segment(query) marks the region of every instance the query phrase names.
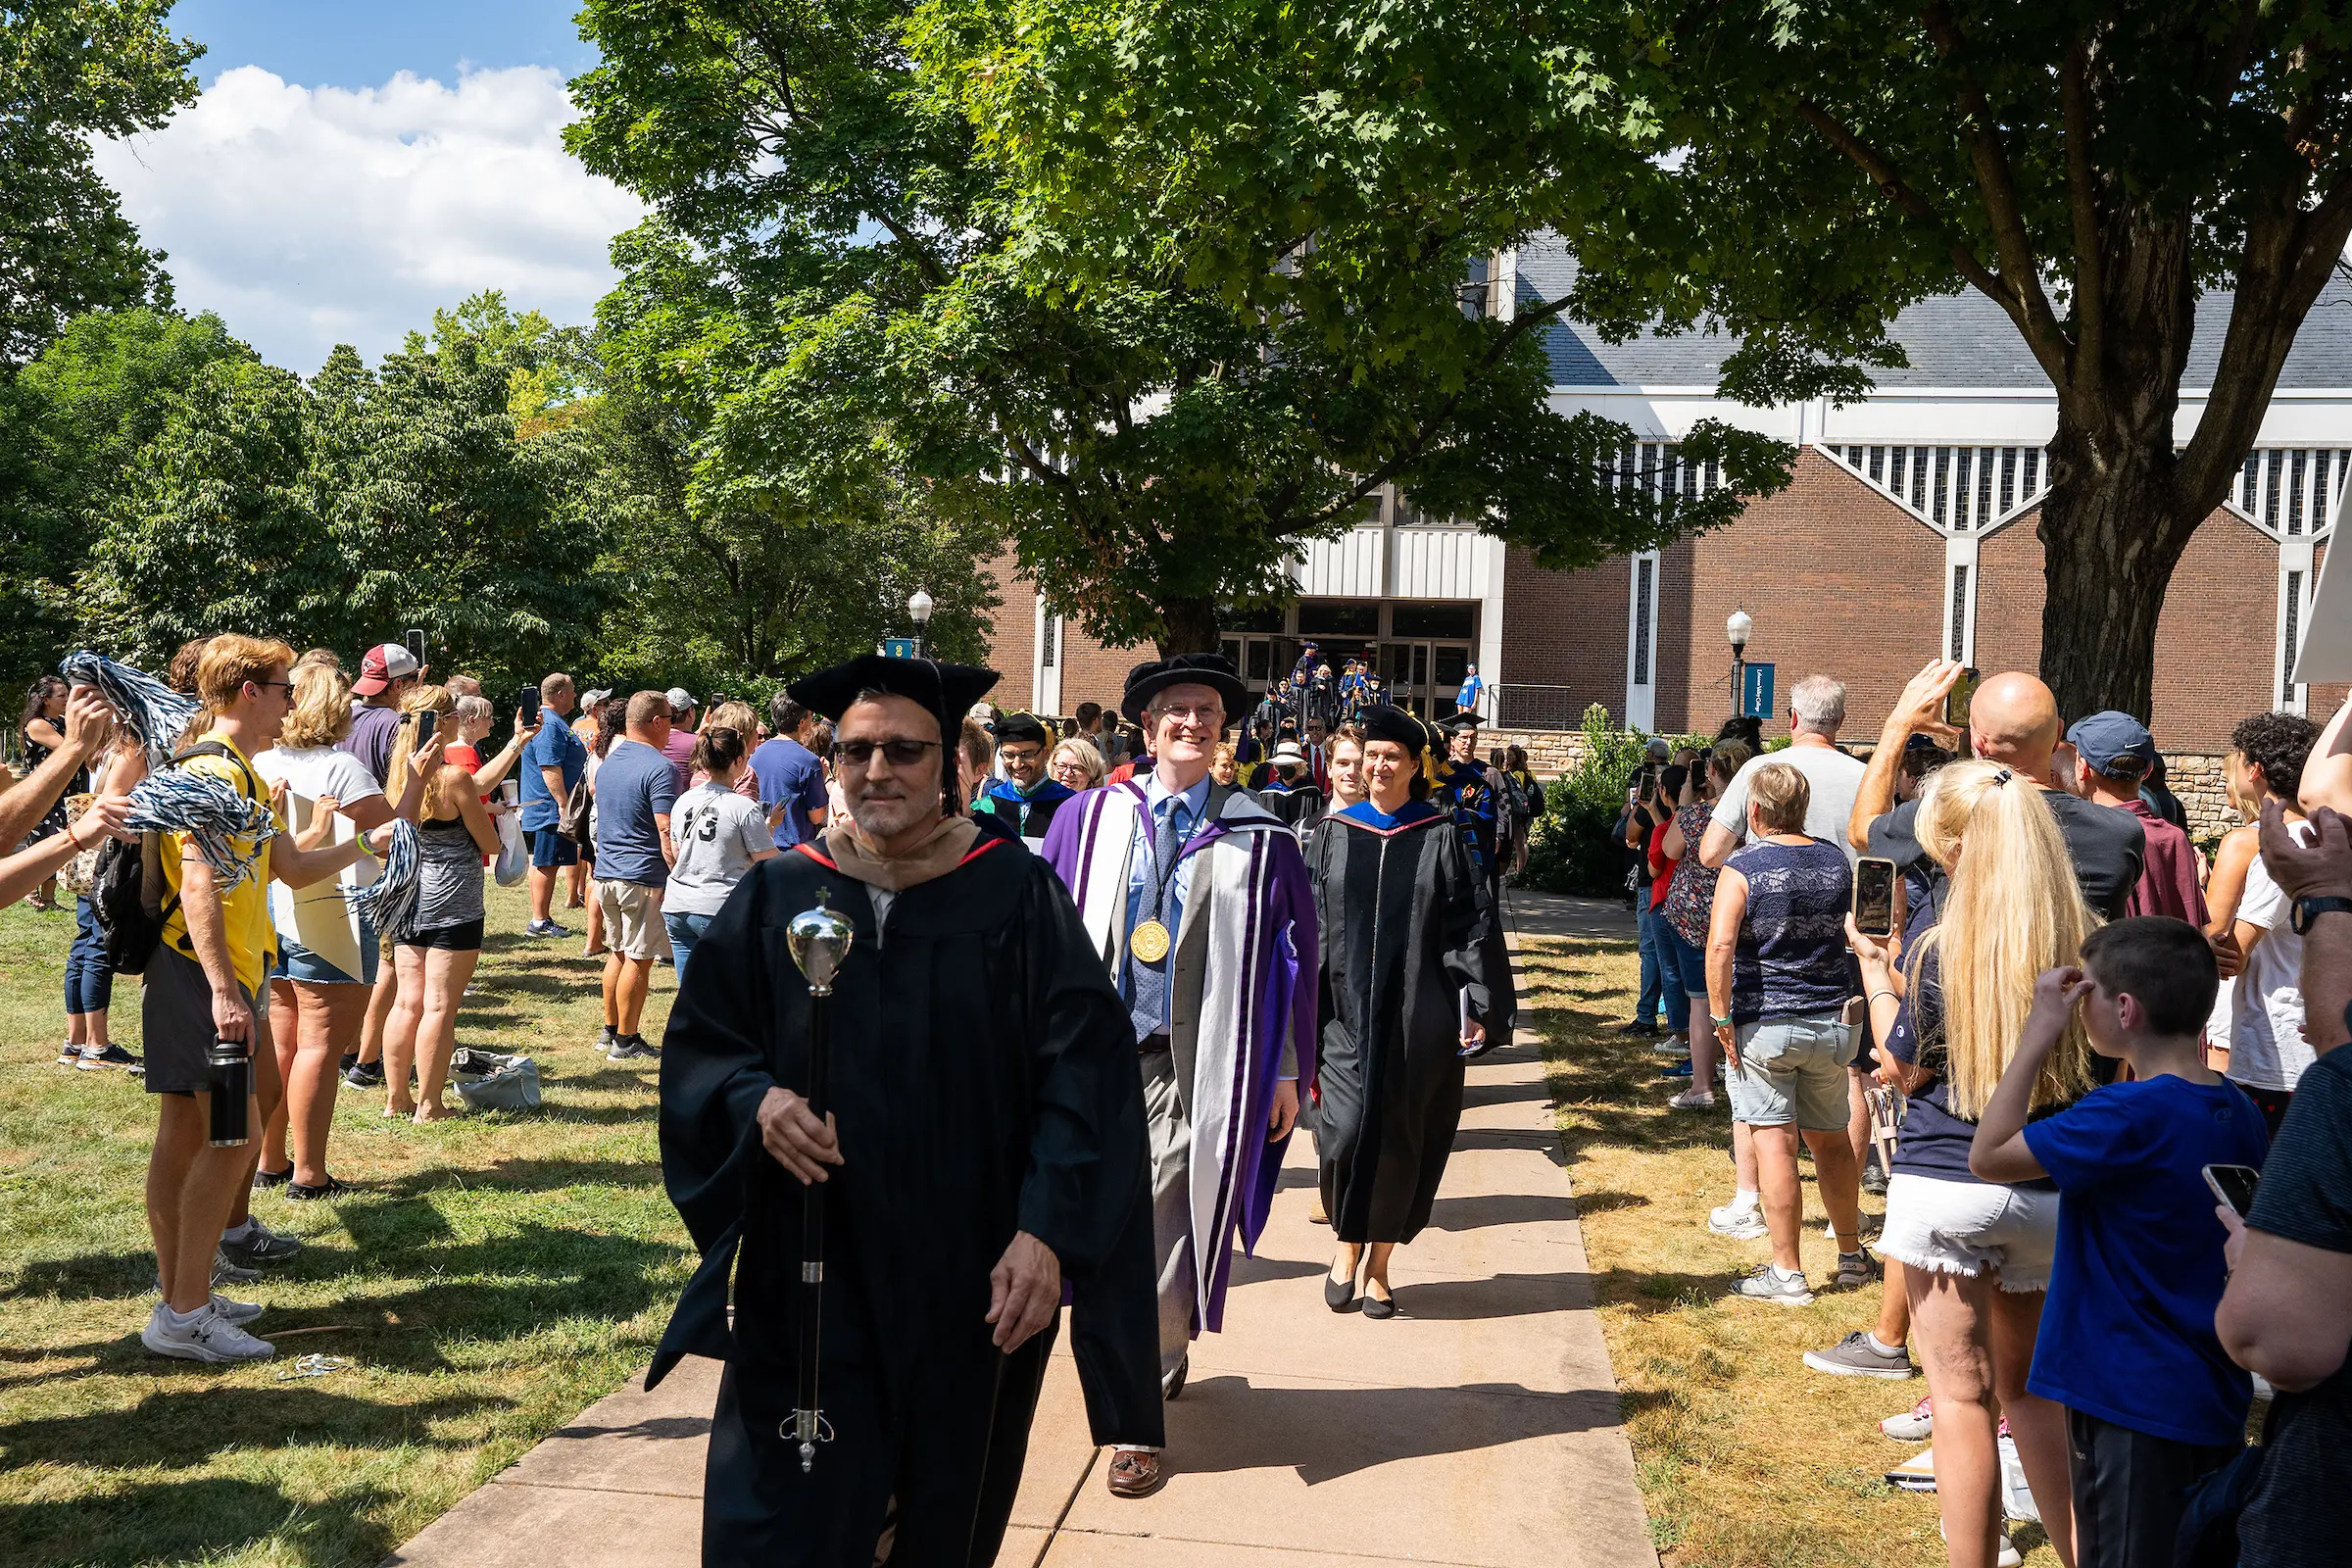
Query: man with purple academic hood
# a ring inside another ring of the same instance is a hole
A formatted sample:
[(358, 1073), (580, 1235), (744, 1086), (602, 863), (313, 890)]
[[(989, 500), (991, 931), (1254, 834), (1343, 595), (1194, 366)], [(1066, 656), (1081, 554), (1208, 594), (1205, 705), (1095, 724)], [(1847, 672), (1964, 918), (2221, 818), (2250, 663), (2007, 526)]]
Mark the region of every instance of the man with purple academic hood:
[[(1183, 1389), (1190, 1339), (1221, 1327), (1235, 1234), (1252, 1249), (1266, 1218), (1304, 1082), (1313, 1080), (1318, 949), (1315, 907), (1300, 853), (1288, 825), (1241, 790), (1211, 781), (1210, 757), (1230, 716), (1243, 710), (1249, 693), (1229, 659), (1204, 653), (1138, 664), (1128, 675), (1121, 711), (1143, 726), (1154, 765), (1128, 782), (1081, 794), (1056, 811), (1042, 852), (1076, 900), (1088, 938), (1109, 969), (1130, 1013), (1151, 1126), (1153, 1238), (1157, 1253), (1161, 1393), (1171, 1399)], [(1149, 1495), (1164, 1480), (1156, 1441), (1141, 1423), (1113, 1435), (1109, 1490), (1121, 1496)], [(1083, 1350), (1103, 1328), (1082, 1285), (1072, 1318), (1073, 1348)], [(1093, 1358), (1097, 1367), (1132, 1366), (1134, 1356), (1107, 1353)], [(1090, 1388), (1090, 1408), (1117, 1402)]]
[[(673, 1007), (661, 1063), (661, 1143), (665, 1184), (702, 1255), (648, 1372), (650, 1389), (687, 1352), (724, 1361), (709, 1444), (701, 1553), (710, 1568), (866, 1568), (882, 1559), (931, 1568), (987, 1568), (1004, 1540), (1066, 1281), (1111, 1321), (1150, 1320), (1153, 1298), (1147, 1228), (1147, 1131), (1128, 1017), (1061, 886), (1025, 849), (963, 816), (956, 746), (964, 712), (998, 678), (973, 666), (867, 656), (803, 678), (790, 698), (837, 723), (832, 753), (847, 811), (824, 821), (819, 838), (750, 868), (697, 946)], [(812, 998), (788, 954), (788, 926), (822, 898), (856, 932), (830, 994), (830, 1087), (822, 1119), (808, 1108)], [(802, 1226), (809, 1183), (825, 1195), (817, 1388), (800, 1389), (796, 1351), (807, 1301)], [(805, 1394), (821, 1405), (829, 1436), (807, 1461), (781, 1430)]]

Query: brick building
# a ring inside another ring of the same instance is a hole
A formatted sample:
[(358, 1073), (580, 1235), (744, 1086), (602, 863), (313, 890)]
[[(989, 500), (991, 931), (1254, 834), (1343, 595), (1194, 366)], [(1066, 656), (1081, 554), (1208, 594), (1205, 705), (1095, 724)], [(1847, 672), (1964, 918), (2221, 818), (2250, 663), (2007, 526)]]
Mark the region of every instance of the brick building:
[[(1869, 399), (1839, 408), (1819, 401), (1760, 411), (1722, 399), (1716, 379), (1731, 340), (1704, 332), (1611, 345), (1568, 322), (1548, 329), (1555, 408), (1603, 414), (1634, 431), (1620, 482), (1702, 489), (1718, 476), (1677, 461), (1676, 439), (1707, 416), (1773, 435), (1798, 449), (1791, 485), (1718, 531), (1581, 572), (1554, 572), (1466, 525), (1419, 515), (1393, 495), (1344, 539), (1313, 544), (1291, 567), (1298, 598), (1284, 613), (1226, 627), (1225, 644), (1256, 685), (1288, 670), (1300, 637), (1315, 636), (1328, 652), (1373, 651), (1400, 698), (1443, 717), (1469, 662), (1490, 685), (1487, 715), (1513, 729), (1568, 728), (1595, 702), (1621, 723), (1665, 732), (1712, 728), (1733, 707), (1725, 617), (1742, 608), (1755, 622), (1747, 658), (1775, 665), (1780, 696), (1799, 674), (1828, 669), (1848, 681), (1856, 723), (1875, 723), (1914, 668), (1940, 652), (1987, 670), (2036, 665), (2043, 592), (2035, 503), (2048, 485), (2044, 445), (2055, 429), (2055, 394), (1998, 307), (1971, 292), (1906, 311), (1895, 329), (1911, 364), (1880, 374)], [(2218, 749), (2234, 719), (2268, 706), (2326, 713), (2343, 689), (2297, 687), (2286, 678), (2352, 458), (2352, 288), (2337, 280), (2322, 296), (2287, 361), (2253, 454), (2225, 504), (2201, 526), (2181, 563), (2160, 623), (2153, 723), (2168, 750)], [(1058, 713), (1115, 697), (1126, 667), (1150, 650), (1102, 648), (1053, 613), (1004, 562), (994, 659), (1006, 675), (998, 700)], [(1555, 241), (1498, 259), (1494, 295), (1503, 303), (1557, 297), (1574, 277), (1574, 262)], [(2183, 439), (2194, 427), (2228, 318), (2227, 295), (2203, 300), (2179, 419)]]

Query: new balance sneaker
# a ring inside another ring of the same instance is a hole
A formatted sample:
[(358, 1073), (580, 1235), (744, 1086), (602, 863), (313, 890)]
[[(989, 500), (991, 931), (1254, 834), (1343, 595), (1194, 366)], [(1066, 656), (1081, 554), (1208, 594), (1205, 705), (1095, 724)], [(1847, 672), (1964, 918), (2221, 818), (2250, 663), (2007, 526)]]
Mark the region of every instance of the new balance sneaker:
[(249, 1268), (256, 1268), (284, 1262), (299, 1254), (305, 1248), (300, 1241), (274, 1232), (257, 1218), (249, 1218), (243, 1236), (223, 1236), (220, 1250), (231, 1262)]
[(1740, 1240), (1760, 1238), (1768, 1233), (1759, 1205), (1743, 1205), (1736, 1202), (1711, 1209), (1706, 1226), (1714, 1234)]
[(142, 1058), (118, 1045), (110, 1044), (100, 1048), (82, 1047), (76, 1070), (87, 1071), (120, 1070), (143, 1074), (144, 1066)]
[(380, 1058), (372, 1062), (355, 1061), (343, 1074), (343, 1081), (347, 1086), (357, 1089), (381, 1089), (385, 1082), (385, 1074)]
[(1930, 1441), (1933, 1431), (1933, 1397), (1921, 1397), (1909, 1411), (1886, 1418), (1879, 1424), (1883, 1434), (1893, 1441), (1910, 1443)]
[(660, 1049), (648, 1043), (639, 1035), (616, 1036), (612, 1047), (607, 1052), (608, 1059), (615, 1061), (634, 1059), (658, 1059), (662, 1054)]
[(1857, 1330), (1844, 1336), (1836, 1346), (1824, 1350), (1809, 1350), (1802, 1355), (1803, 1364), (1813, 1370), (1833, 1375), (1868, 1377), (1891, 1380), (1905, 1380), (1918, 1375), (1918, 1369), (1912, 1365), (1903, 1347), (1882, 1351), (1871, 1335)]
[(233, 1323), (212, 1302), (183, 1317), (159, 1301), (140, 1337), (147, 1349), (161, 1355), (215, 1364), (267, 1359), (274, 1355), (273, 1348)]
[(1741, 1298), (1789, 1305), (1810, 1304), (1815, 1298), (1801, 1270), (1786, 1275), (1774, 1265), (1765, 1263), (1743, 1277), (1736, 1294)]
[(568, 929), (562, 926), (552, 919), (530, 921), (524, 928), (525, 935), (537, 938), (566, 938), (572, 934)]

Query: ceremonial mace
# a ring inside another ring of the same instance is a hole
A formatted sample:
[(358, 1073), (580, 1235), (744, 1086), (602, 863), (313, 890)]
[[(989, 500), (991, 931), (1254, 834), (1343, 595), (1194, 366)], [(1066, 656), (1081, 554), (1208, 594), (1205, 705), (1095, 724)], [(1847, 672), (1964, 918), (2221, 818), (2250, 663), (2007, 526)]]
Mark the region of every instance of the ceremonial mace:
[[(826, 894), (820, 890), (816, 906), (796, 916), (787, 927), (787, 944), (791, 956), (808, 981), (809, 994), (809, 1066), (806, 1102), (811, 1114), (823, 1123), (828, 1096), (830, 1006), (834, 982), (854, 939), (852, 922), (826, 906)], [(803, 1472), (810, 1472), (817, 1445), (833, 1436), (817, 1405), (819, 1333), (824, 1261), (824, 1183), (809, 1182), (805, 1185), (801, 1280), (802, 1302), (798, 1338), (798, 1404), (784, 1436), (797, 1442)]]

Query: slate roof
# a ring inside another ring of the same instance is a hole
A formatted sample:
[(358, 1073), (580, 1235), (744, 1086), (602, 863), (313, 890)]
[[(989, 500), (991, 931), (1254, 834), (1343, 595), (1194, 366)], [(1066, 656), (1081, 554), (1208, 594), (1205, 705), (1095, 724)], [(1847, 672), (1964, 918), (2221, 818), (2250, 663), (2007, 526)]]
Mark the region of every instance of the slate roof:
[[(1923, 302), (1898, 316), (1894, 332), (1911, 361), (1908, 368), (1876, 372), (1879, 387), (2043, 389), (2050, 383), (2000, 308), (1973, 290)], [(1739, 341), (1727, 332), (1702, 329), (1665, 338), (1647, 333), (1614, 346), (1575, 322), (1558, 322), (1546, 332), (1554, 384), (1564, 388), (1706, 385), (1717, 381), (1722, 362)], [(2282, 388), (2352, 388), (2352, 286), (2340, 270), (2322, 292), (2285, 362), (2278, 384)], [(1560, 238), (1548, 234), (1521, 249), (1518, 266), (1518, 299), (1542, 301), (1556, 298), (1573, 283), (1577, 265)], [(2231, 295), (2224, 290), (2201, 298), (2184, 387), (2209, 386), (2227, 326)]]

